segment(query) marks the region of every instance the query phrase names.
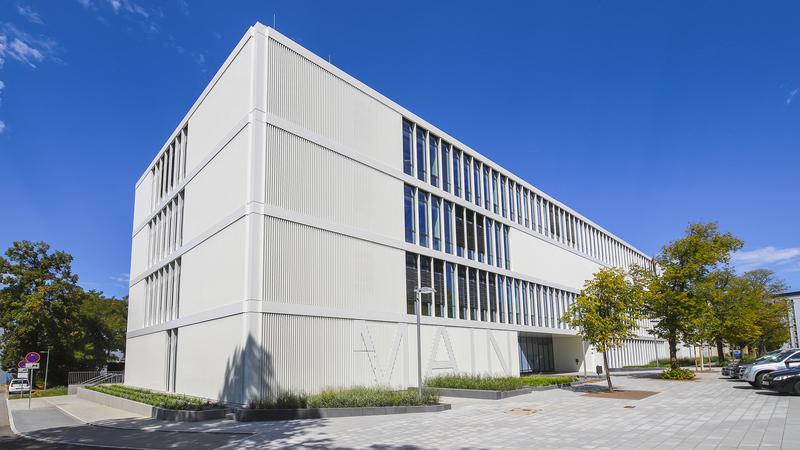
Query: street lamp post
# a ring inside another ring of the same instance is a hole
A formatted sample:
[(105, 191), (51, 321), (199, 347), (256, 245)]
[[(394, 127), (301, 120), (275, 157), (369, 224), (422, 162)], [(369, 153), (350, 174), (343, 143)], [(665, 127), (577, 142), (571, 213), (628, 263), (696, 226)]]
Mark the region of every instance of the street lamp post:
[(46, 365), (45, 369), (44, 388), (46, 391), (47, 387), (47, 382), (49, 365), (50, 347), (51, 346), (48, 346), (46, 351), (41, 351), (38, 353), (47, 353)]
[(416, 300), (415, 304), (416, 314), (417, 338), (417, 348), (418, 394), (422, 396), (422, 380), (421, 357), (421, 294), (434, 294), (436, 290), (431, 287), (415, 287)]

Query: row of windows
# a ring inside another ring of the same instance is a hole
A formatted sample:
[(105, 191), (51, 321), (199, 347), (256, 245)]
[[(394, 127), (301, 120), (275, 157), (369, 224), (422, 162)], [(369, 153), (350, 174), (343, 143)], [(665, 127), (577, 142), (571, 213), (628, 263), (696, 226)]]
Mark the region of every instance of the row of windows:
[(520, 280), (490, 272), (408, 252), (406, 252), (406, 269), (407, 313), (416, 314), (416, 289), (420, 287), (433, 287), (435, 294), (423, 294), (421, 298), (421, 314), (427, 316), (498, 323), (567, 329), (561, 318), (568, 307), (574, 302), (576, 294), (535, 283)]
[(180, 257), (174, 261), (157, 270), (146, 278), (145, 293), (144, 322), (144, 327), (148, 326), (157, 325), (178, 318), (179, 309), (180, 285), (180, 274), (181, 264)]
[(403, 120), (403, 160), (404, 172), (434, 186), (527, 228), (611, 265), (627, 268), (632, 265), (648, 265), (648, 260), (632, 249), (515, 181), (414, 123)]
[(186, 168), (186, 148), (188, 133), (188, 125), (181, 130), (163, 152), (151, 170), (152, 180), (152, 189), (151, 208), (153, 208), (161, 201), (170, 194), (177, 185), (182, 181), (185, 176)]
[(502, 268), (510, 269), (509, 239), (508, 241), (509, 227), (486, 217), (474, 211), (421, 190), (409, 185), (404, 186), (405, 238), (406, 242), (482, 262)]
[(171, 254), (182, 245), (182, 232), (184, 197), (184, 192), (181, 192), (169, 202), (152, 218), (148, 224), (148, 268), (163, 258)]

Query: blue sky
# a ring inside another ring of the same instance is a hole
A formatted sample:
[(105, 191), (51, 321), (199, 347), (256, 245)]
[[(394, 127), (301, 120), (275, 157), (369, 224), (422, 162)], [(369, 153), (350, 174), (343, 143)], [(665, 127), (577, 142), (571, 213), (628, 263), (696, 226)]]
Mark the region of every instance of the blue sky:
[(228, 2), (116, 0), (8, 1), (0, 5), (0, 187), (4, 199), (0, 221), (0, 247), (7, 248), (14, 239), (44, 240), (75, 255), (74, 268), (83, 286), (121, 297), (127, 293), (134, 183), (247, 28), (258, 20), (270, 25), (275, 14), (278, 30), (503, 165), (649, 254), (680, 235), (689, 221), (713, 221), (745, 240), (745, 249), (734, 257), (740, 269), (769, 267), (790, 285), (800, 290), (800, 244), (798, 240), (800, 176), (800, 3), (790, 2), (503, 2)]

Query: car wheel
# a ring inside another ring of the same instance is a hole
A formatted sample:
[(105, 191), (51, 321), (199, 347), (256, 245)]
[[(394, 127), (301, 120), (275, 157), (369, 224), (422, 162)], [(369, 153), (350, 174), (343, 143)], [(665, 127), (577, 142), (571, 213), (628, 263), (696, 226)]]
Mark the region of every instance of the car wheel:
[(757, 387), (756, 383), (751, 381), (748, 381), (749, 384), (753, 387)]
[(761, 387), (762, 389), (762, 385), (763, 377), (767, 374), (765, 373), (758, 373), (756, 377), (754, 386), (760, 389)]

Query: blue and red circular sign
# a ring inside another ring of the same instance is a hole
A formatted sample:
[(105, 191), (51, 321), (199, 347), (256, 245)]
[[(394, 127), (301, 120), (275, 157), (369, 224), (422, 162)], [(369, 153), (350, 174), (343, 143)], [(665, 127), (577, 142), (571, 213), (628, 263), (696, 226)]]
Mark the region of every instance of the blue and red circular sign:
[(31, 363), (35, 363), (39, 362), (41, 357), (40, 357), (39, 353), (33, 352), (29, 352), (25, 357), (25, 361)]
[(26, 361), (19, 361), (18, 364), (18, 368), (24, 369), (25, 367), (26, 369)]

